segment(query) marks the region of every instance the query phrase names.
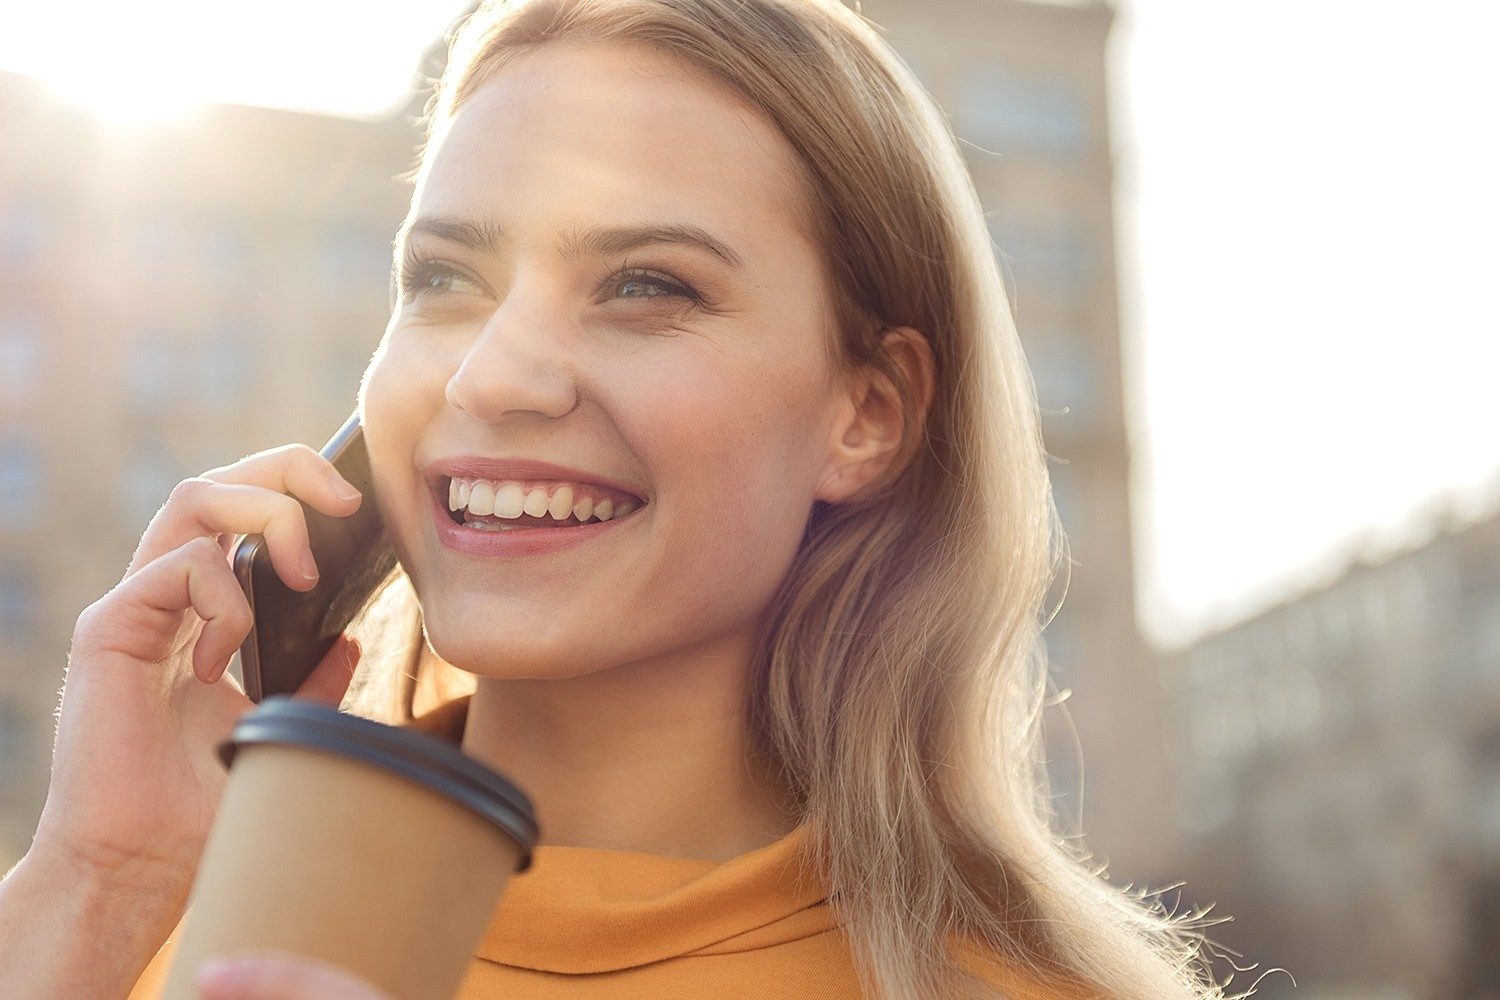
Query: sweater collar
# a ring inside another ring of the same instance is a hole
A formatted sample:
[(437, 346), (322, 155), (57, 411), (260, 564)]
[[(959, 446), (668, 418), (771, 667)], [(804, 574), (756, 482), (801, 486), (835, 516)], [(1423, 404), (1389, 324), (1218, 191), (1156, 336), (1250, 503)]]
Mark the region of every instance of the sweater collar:
[[(834, 927), (823, 882), (806, 866), (811, 829), (806, 821), (776, 842), (723, 862), (633, 852), (541, 844), (534, 848), (531, 869), (513, 876), (475, 954), (506, 965), (557, 973), (594, 973), (614, 971), (675, 957), (755, 950), (817, 934)], [(461, 744), (468, 695), (445, 702), (408, 725)]]

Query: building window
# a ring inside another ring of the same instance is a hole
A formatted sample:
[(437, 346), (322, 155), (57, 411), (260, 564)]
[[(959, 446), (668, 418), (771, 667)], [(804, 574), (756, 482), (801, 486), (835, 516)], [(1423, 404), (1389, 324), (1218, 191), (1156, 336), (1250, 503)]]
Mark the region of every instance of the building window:
[(1080, 338), (1065, 335), (1039, 338), (1026, 349), (1036, 388), (1039, 406), (1045, 414), (1070, 416), (1085, 420), (1093, 416), (1098, 390), (1097, 374), (1091, 354)]
[(167, 408), (175, 388), (173, 366), (181, 362), (173, 339), (156, 332), (151, 332), (140, 338), (131, 350), (128, 363), (129, 391), (135, 406), (153, 411)]
[(205, 333), (195, 344), (198, 375), (195, 387), (205, 405), (217, 405), (237, 400), (252, 380), (252, 368), (255, 358), (253, 349), (254, 334), (244, 323), (226, 318)]
[(378, 229), (348, 221), (334, 223), (322, 234), (320, 252), (321, 263), (325, 275), (332, 280), (348, 285), (369, 284), (373, 287), (388, 288), (392, 259), (391, 233), (383, 228)]
[(1322, 703), (1316, 675), (1301, 662), (1289, 660), (1281, 669), (1283, 688), (1288, 719), (1288, 731), (1300, 735), (1307, 735), (1314, 731), (1321, 716)]
[(1491, 864), (1500, 864), (1500, 770), (1487, 770), (1478, 776), (1476, 793), (1473, 799), (1475, 813), (1473, 826), (1479, 850)]
[(42, 338), (40, 322), (33, 311), (23, 309), (0, 314), (0, 400), (15, 402), (27, 402), (35, 399), (40, 382), (41, 344)]
[(149, 441), (139, 447), (125, 474), (125, 491), (130, 513), (141, 531), (165, 502), (173, 487), (186, 476), (179, 475), (177, 465), (159, 441)]
[(1305, 602), (1297, 602), (1286, 609), (1282, 619), (1282, 626), (1284, 630), (1284, 641), (1290, 655), (1298, 656), (1306, 660), (1314, 660), (1318, 641), (1316, 616)]
[(1342, 650), (1348, 647), (1353, 639), (1353, 625), (1346, 597), (1342, 592), (1334, 590), (1325, 594), (1321, 600), (1321, 610), (1323, 617), (1323, 630), (1335, 650)]
[(1367, 641), (1382, 635), (1388, 631), (1390, 608), (1387, 604), (1386, 581), (1376, 577), (1367, 577), (1359, 586), (1356, 592), (1359, 609), (1358, 623), (1363, 633), (1361, 638)]
[(1253, 670), (1258, 673), (1274, 668), (1284, 660), (1287, 654), (1284, 630), (1275, 618), (1266, 618), (1255, 623), (1247, 629), (1250, 653), (1253, 658)]
[(7, 642), (18, 640), (24, 642), (36, 633), (39, 608), (36, 596), (36, 579), (34, 574), (20, 565), (0, 565), (0, 635), (5, 636)]
[(28, 716), (16, 702), (8, 699), (0, 702), (0, 789), (15, 787), (30, 765), (30, 757), (32, 749)]
[(1014, 152), (1039, 153), (1049, 155), (1076, 156), (1085, 149), (1088, 131), (1084, 104), (1070, 82), (1060, 77), (1024, 76), (993, 65), (981, 65), (972, 69), (959, 88), (953, 108), (957, 134), (984, 150), (1001, 155)]
[(1485, 687), (1500, 687), (1500, 588), (1492, 588), (1475, 597), (1471, 619), (1471, 630), (1474, 637), (1473, 664), (1476, 677)]
[(1406, 622), (1418, 622), (1425, 616), (1427, 609), (1426, 604), (1427, 582), (1420, 566), (1413, 562), (1406, 562), (1399, 566), (1387, 582), (1393, 619)]
[(221, 278), (232, 281), (240, 275), (248, 265), (250, 255), (248, 242), (244, 234), (226, 222), (218, 222), (205, 229), (201, 235), (204, 256), (213, 269)]
[(169, 206), (145, 206), (134, 222), (135, 266), (144, 276), (173, 274), (201, 265), (201, 236), (179, 210)]
[(40, 254), (43, 227), (40, 207), (32, 202), (12, 202), (0, 206), (0, 264), (16, 265), (33, 260)]
[(26, 437), (14, 436), (0, 445), (0, 518), (7, 527), (16, 528), (33, 522), (41, 502), (41, 473), (39, 456), (33, 441)]
[(1012, 302), (1016, 304), (1029, 289), (1069, 292), (1080, 288), (1091, 278), (1087, 233), (1080, 224), (1061, 219), (1032, 219), (1006, 214), (989, 214), (988, 225)]

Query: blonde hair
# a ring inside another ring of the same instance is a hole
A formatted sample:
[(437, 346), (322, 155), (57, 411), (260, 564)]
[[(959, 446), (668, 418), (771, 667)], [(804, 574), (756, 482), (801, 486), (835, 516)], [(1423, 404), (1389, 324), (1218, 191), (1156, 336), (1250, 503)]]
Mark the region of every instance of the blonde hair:
[[(872, 366), (896, 385), (909, 405), (905, 455), (847, 503), (814, 503), (801, 549), (769, 610), (756, 654), (748, 723), (758, 751), (772, 758), (813, 824), (812, 846), (868, 996), (897, 1000), (1003, 996), (991, 979), (971, 975), (971, 963), (987, 962), (1123, 1000), (1224, 998), (1202, 955), (1201, 915), (1170, 916), (1154, 894), (1114, 887), (1070, 838), (1055, 830), (1040, 730), (1048, 673), (1041, 637), (1046, 594), (1067, 554), (1051, 492), (1032, 381), (1017, 335), (978, 195), (946, 119), (914, 75), (863, 16), (833, 0), (485, 0), (450, 32), (448, 62), (425, 110), (426, 138), (414, 175), (427, 168), (438, 137), (477, 88), (526, 48), (564, 39), (639, 42), (679, 58), (757, 107), (789, 141), (805, 171), (808, 222), (827, 260), (834, 310), (829, 366)], [(367, 653), (346, 703), (350, 711), (398, 723), (410, 720), (419, 696), (433, 702), (473, 687), (427, 652), (411, 581), (398, 565), (355, 628)], [(932, 345), (937, 383), (929, 401), (880, 348), (882, 330), (914, 326)]]

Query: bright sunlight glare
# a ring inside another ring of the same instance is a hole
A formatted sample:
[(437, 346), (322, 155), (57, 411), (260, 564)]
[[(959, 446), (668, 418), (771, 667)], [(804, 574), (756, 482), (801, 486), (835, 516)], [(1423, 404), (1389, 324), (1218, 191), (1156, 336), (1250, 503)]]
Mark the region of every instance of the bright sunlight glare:
[(207, 4), (197, 0), (147, 0), (126, 4), (111, 0), (76, 0), (62, 19), (48, 4), (14, 5), (0, 16), (0, 68), (43, 80), (61, 101), (84, 107), (112, 125), (123, 126), (179, 119), (205, 103), (233, 103), (366, 119), (389, 117), (407, 102), (424, 52), (469, 5), (451, 0), (437, 2), (266, 0), (253, 4)]

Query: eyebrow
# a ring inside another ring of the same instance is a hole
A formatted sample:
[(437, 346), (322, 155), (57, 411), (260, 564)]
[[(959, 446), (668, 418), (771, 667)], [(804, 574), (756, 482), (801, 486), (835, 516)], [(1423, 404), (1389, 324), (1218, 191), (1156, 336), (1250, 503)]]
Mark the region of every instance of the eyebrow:
[[(740, 267), (743, 259), (729, 246), (698, 226), (682, 223), (661, 223), (579, 229), (559, 240), (555, 245), (563, 258), (572, 261), (583, 255), (609, 256), (620, 254), (645, 245), (662, 244), (686, 245), (708, 251), (733, 267)], [(393, 243), (398, 252), (414, 234), (424, 233), (458, 244), (476, 253), (497, 256), (505, 231), (497, 222), (485, 219), (473, 220), (452, 216), (424, 216), (401, 226)]]

